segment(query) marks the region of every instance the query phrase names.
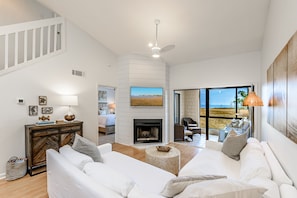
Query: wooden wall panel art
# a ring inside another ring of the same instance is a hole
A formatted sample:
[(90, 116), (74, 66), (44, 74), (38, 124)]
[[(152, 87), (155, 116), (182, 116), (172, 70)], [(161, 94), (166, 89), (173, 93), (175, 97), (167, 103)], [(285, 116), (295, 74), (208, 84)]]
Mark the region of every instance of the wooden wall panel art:
[(280, 132), (296, 143), (297, 143), (297, 77), (297, 32), (296, 32), (274, 61), (272, 65), (268, 68), (267, 73), (267, 85), (269, 93), (268, 94), (269, 98), (268, 105), (268, 113), (267, 122)]
[(269, 92), (268, 111), (267, 122), (276, 129), (283, 134), (296, 143), (297, 143), (297, 77), (297, 31), (292, 37), (287, 44), (276, 58), (271, 66), (267, 69), (267, 87)]

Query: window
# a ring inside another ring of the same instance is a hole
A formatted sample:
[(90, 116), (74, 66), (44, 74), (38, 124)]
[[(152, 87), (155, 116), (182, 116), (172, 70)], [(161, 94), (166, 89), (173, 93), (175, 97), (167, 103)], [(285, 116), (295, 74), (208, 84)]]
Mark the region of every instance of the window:
[(248, 86), (244, 87), (239, 87), (217, 88), (212, 88), (200, 89), (200, 123), (201, 127), (206, 129), (206, 135), (208, 140), (208, 134), (210, 130), (214, 133), (218, 132), (218, 130), (223, 128), (234, 118), (240, 118), (247, 117), (248, 113), (248, 108), (242, 105), (243, 99), (247, 96), (248, 92)]

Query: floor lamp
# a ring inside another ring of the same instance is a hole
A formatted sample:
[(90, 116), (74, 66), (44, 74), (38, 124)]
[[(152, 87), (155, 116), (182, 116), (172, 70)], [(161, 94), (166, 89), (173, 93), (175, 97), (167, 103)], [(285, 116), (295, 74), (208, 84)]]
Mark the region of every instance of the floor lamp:
[(247, 97), (245, 98), (243, 102), (243, 106), (249, 106), (249, 117), (251, 124), (249, 137), (252, 137), (254, 134), (254, 107), (257, 106), (263, 106), (263, 102), (261, 98), (256, 95), (254, 91), (254, 87), (252, 84), (251, 90), (253, 90), (249, 92)]

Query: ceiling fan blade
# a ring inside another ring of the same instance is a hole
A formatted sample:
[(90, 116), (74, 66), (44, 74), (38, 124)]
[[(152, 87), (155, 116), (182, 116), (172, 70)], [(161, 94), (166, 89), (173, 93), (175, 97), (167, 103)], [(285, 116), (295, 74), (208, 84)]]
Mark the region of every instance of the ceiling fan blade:
[(175, 45), (173, 44), (171, 44), (166, 46), (162, 48), (161, 47), (160, 53), (163, 53), (171, 50), (175, 48)]

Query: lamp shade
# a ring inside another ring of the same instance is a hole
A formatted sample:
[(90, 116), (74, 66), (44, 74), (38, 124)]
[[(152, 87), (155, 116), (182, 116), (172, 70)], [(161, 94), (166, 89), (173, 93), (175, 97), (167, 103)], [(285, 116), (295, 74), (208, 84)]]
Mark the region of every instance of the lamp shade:
[(62, 98), (61, 105), (70, 106), (77, 106), (78, 104), (78, 96), (62, 96)]
[(256, 95), (255, 92), (251, 91), (252, 92), (249, 92), (248, 96), (244, 99), (243, 104), (243, 106), (263, 106), (263, 102), (261, 98)]

